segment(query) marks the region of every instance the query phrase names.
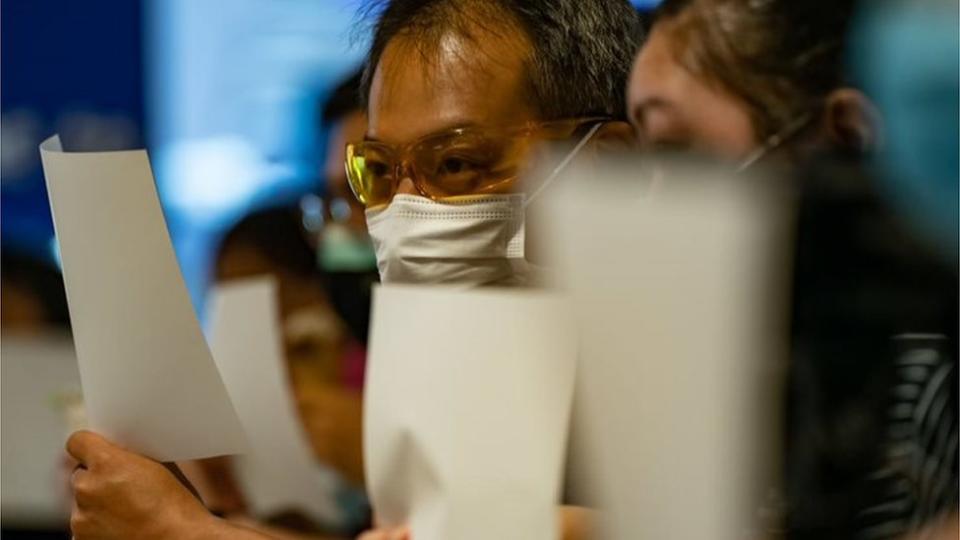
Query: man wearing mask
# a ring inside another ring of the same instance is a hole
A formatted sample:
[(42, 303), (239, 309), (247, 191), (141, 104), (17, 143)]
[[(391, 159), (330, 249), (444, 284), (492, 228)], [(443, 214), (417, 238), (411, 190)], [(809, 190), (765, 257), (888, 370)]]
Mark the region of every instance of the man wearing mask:
[[(379, 272), (384, 283), (435, 283), (465, 286), (524, 286), (537, 282), (527, 238), (526, 208), (572, 160), (603, 145), (632, 143), (633, 133), (624, 121), (625, 60), (632, 55), (641, 34), (636, 14), (623, 2), (483, 2), (467, 7), (461, 2), (433, 2), (424, 7), (414, 2), (390, 2), (377, 24), (360, 95), (367, 98), (368, 125), (365, 139), (347, 145), (347, 173), (357, 198), (367, 206), (367, 227), (376, 247)], [(560, 513), (563, 538), (584, 538), (588, 527), (582, 511), (568, 506)], [(364, 540), (406, 538), (408, 533), (403, 528), (368, 532)], [(545, 163), (547, 155), (561, 156), (560, 161)]]
[[(632, 58), (642, 36), (637, 15), (625, 0), (431, 0), (395, 0), (370, 7), (377, 19), (361, 95), (366, 101), (368, 124), (364, 139), (348, 145), (347, 163), (351, 186), (364, 206), (383, 282), (456, 283), (467, 285), (521, 284), (529, 281), (524, 245), (524, 208), (550, 180), (535, 177), (529, 194), (518, 193), (519, 179), (543, 163), (536, 162), (545, 141), (567, 141), (569, 155), (553, 169), (559, 169), (574, 155), (606, 141), (629, 141), (633, 132), (624, 119), (623, 92)], [(258, 534), (215, 519), (160, 463), (123, 450), (95, 434), (81, 431), (70, 438), (66, 447), (81, 465), (73, 477), (76, 505), (70, 522), (75, 538), (263, 538)], [(575, 524), (564, 525), (565, 535), (576, 538)]]
[[(377, 250), (378, 265), (383, 282), (513, 285), (530, 281), (525, 258), (524, 208), (552, 178), (529, 175), (547, 141), (566, 141), (568, 157), (600, 141), (631, 139), (632, 132), (624, 120), (623, 93), (627, 60), (635, 49), (640, 33), (635, 12), (624, 2), (591, 1), (465, 2), (449, 1), (417, 2), (394, 1), (386, 5), (376, 26), (369, 62), (363, 77), (361, 96), (367, 100), (368, 124), (365, 138), (347, 145), (347, 172), (358, 199), (366, 205), (367, 225)], [(528, 194), (518, 193), (520, 176), (530, 181)]]

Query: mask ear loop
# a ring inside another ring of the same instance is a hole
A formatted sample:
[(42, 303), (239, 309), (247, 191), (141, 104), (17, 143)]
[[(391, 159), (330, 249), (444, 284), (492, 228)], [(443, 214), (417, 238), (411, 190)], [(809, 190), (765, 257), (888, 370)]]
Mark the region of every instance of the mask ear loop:
[(753, 165), (767, 154), (795, 136), (811, 121), (813, 115), (808, 113), (801, 116), (789, 124), (781, 131), (770, 136), (761, 146), (750, 153), (737, 167), (735, 172), (740, 173), (744, 171)]
[(603, 122), (595, 123), (567, 155), (553, 170), (535, 191), (528, 197), (524, 200), (523, 205), (524, 209), (546, 188), (554, 181), (603, 125)]

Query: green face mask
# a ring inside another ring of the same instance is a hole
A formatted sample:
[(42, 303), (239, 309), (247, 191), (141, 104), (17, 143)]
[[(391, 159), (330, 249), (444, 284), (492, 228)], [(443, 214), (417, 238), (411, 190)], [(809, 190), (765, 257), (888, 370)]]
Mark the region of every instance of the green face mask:
[(318, 262), (321, 269), (330, 272), (361, 272), (376, 269), (376, 255), (370, 239), (354, 232), (344, 225), (337, 223), (331, 223), (323, 228), (318, 256)]

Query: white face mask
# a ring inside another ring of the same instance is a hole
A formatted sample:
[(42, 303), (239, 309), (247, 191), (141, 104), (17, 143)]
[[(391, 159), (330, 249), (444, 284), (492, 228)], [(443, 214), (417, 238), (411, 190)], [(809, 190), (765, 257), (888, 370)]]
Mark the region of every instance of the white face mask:
[(590, 129), (528, 199), (523, 194), (481, 195), (440, 203), (418, 195), (397, 194), (386, 208), (368, 209), (366, 213), (369, 234), (374, 245), (381, 283), (451, 284), (466, 286), (526, 284), (529, 278), (529, 267), (524, 257), (524, 221), (526, 205), (552, 182), (602, 125), (598, 123)]
[(459, 284), (471, 286), (498, 284), (511, 284), (522, 281), (524, 261), (524, 195), (493, 195), (472, 197), (463, 201), (438, 203), (422, 196), (398, 194), (386, 208), (367, 211), (368, 229), (375, 248), (382, 283)]

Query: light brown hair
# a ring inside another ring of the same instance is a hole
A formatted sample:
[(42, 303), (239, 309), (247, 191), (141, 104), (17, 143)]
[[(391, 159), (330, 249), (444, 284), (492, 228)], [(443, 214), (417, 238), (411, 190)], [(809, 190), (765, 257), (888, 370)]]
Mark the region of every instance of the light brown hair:
[(749, 108), (754, 127), (760, 137), (775, 134), (799, 117), (817, 112), (825, 97), (833, 90), (845, 84), (843, 60), (843, 46), (848, 23), (853, 11), (853, 0), (666, 0), (657, 11), (654, 29), (668, 32), (677, 61), (692, 73), (744, 102)]

